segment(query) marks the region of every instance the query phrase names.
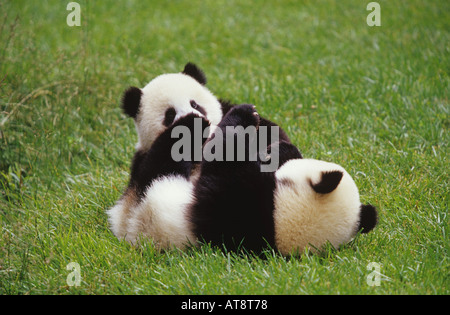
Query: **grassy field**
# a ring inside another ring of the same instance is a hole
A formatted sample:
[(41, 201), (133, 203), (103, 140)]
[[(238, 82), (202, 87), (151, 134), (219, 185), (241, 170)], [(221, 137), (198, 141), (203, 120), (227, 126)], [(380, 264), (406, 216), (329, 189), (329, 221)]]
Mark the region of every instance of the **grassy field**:
[[(81, 26), (69, 27), (66, 23), (68, 1), (0, 1), (0, 294), (450, 294), (449, 229), (449, 177), (450, 1), (381, 1), (381, 27), (369, 27), (366, 23), (368, 1), (258, 1), (256, 6), (238, 1), (77, 1), (81, 8)], [(204, 69), (209, 79), (208, 87), (219, 97), (256, 104), (260, 113), (282, 125), (304, 156), (331, 161), (343, 165), (355, 178), (363, 202), (376, 205), (380, 216), (379, 225), (371, 234), (360, 236), (339, 250), (328, 248), (321, 256), (308, 253), (299, 258), (287, 259), (268, 251), (266, 260), (219, 252), (206, 246), (184, 253), (175, 250), (159, 253), (148, 243), (137, 249), (114, 238), (108, 227), (105, 210), (112, 206), (126, 186), (130, 162), (137, 138), (132, 121), (125, 118), (119, 107), (120, 94), (130, 85), (142, 86), (159, 73), (181, 71), (186, 61), (193, 61)], [(71, 286), (71, 270), (65, 267), (72, 262), (79, 264), (81, 280), (80, 286)], [(374, 275), (371, 262), (380, 268), (379, 285), (370, 285)]]

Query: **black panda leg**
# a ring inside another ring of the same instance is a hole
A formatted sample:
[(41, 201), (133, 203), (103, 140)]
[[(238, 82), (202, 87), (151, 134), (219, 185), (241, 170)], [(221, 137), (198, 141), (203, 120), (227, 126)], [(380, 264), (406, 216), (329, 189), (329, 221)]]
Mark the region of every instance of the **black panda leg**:
[[(194, 159), (194, 152), (200, 152), (201, 157), (201, 147), (204, 142), (203, 133), (204, 129), (210, 125), (208, 121), (193, 114), (190, 114), (179, 119), (159, 136), (158, 136), (149, 150), (136, 152), (132, 162), (130, 180), (129, 186), (137, 190), (138, 195), (142, 197), (146, 189), (153, 181), (159, 177), (169, 175), (178, 175), (188, 179), (190, 177), (193, 165), (197, 162)], [(189, 157), (180, 160), (174, 156), (172, 148), (178, 141), (182, 141), (181, 137), (190, 135), (190, 138), (183, 140), (183, 143), (191, 147), (183, 149), (190, 149), (191, 153)], [(177, 137), (173, 137), (172, 133), (176, 127), (182, 127), (178, 130), (189, 131), (187, 134), (180, 133)], [(201, 134), (198, 133), (199, 128), (195, 126), (201, 126)]]
[[(243, 105), (237, 105), (231, 108), (221, 121), (205, 146), (204, 152), (207, 156), (210, 151), (215, 151), (215, 160), (219, 160), (226, 163), (220, 163), (219, 168), (241, 166), (233, 162), (252, 161), (256, 161), (257, 149), (257, 131), (259, 127), (260, 117), (254, 105), (245, 104)], [(214, 146), (214, 150), (210, 149)], [(209, 161), (212, 159), (206, 159)]]
[[(244, 248), (249, 251), (260, 252), (269, 245), (274, 247), (273, 202), (273, 192), (276, 186), (273, 173), (267, 174), (260, 172), (260, 162), (256, 160), (249, 160), (239, 161), (222, 159), (209, 161), (203, 160), (201, 167), (201, 172), (195, 188), (195, 201), (190, 208), (190, 216), (194, 232), (198, 238), (226, 250), (234, 251)], [(223, 151), (227, 151), (227, 131), (227, 127), (241, 126), (245, 128), (249, 126), (257, 127), (260, 121), (255, 109), (252, 105), (240, 105), (232, 108), (222, 120), (214, 134), (215, 139), (222, 134)], [(235, 128), (238, 137), (242, 137), (243, 128)], [(247, 141), (246, 148), (247, 154), (249, 149)], [(236, 141), (232, 146), (236, 150)]]

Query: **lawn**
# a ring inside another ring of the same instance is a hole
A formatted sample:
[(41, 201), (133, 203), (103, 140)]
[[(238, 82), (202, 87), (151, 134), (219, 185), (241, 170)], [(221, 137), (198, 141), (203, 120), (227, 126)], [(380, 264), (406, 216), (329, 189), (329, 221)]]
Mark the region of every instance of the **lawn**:
[[(450, 294), (449, 229), (449, 177), (450, 1), (378, 1), (381, 8), (381, 26), (369, 27), (366, 22), (368, 1), (248, 1), (80, 1), (81, 26), (67, 26), (67, 1), (18, 1), (0, 1), (0, 294)], [(362, 202), (376, 205), (379, 211), (379, 225), (372, 233), (360, 236), (339, 250), (329, 247), (321, 254), (306, 253), (300, 258), (288, 259), (268, 250), (264, 259), (221, 252), (206, 246), (183, 253), (175, 250), (159, 253), (149, 242), (137, 249), (116, 239), (109, 230), (105, 212), (120, 196), (127, 183), (129, 167), (137, 137), (133, 123), (122, 114), (119, 105), (122, 92), (130, 85), (143, 86), (156, 75), (166, 72), (180, 72), (187, 61), (196, 62), (207, 74), (209, 88), (219, 97), (256, 104), (260, 113), (282, 125), (304, 156), (342, 164), (354, 178), (360, 190)]]

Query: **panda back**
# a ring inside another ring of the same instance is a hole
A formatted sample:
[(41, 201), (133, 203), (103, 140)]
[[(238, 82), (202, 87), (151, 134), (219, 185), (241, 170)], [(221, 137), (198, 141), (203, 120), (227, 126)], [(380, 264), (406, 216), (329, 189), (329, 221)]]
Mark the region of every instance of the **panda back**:
[(148, 238), (152, 240), (158, 249), (174, 247), (183, 248), (190, 243), (195, 243), (195, 238), (191, 232), (191, 229), (186, 218), (186, 213), (188, 206), (192, 201), (193, 183), (180, 176), (167, 176), (155, 180), (147, 190), (141, 203), (137, 205), (129, 219), (128, 228), (126, 239), (133, 243), (138, 242), (140, 238)]

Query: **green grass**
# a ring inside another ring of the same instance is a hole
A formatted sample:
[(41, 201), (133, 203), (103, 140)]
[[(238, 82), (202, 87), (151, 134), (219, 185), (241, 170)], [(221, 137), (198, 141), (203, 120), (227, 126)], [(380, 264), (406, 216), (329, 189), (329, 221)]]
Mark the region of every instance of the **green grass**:
[[(0, 21), (0, 294), (7, 294), (324, 294), (449, 294), (449, 143), (450, 1), (380, 1), (382, 27), (367, 27), (367, 1), (276, 1), (258, 1), (258, 5), (244, 4), (240, 1), (88, 1), (80, 0), (82, 27), (67, 27), (66, 1), (1, 1)], [(187, 61), (197, 62), (209, 77), (208, 87), (217, 95), (238, 102), (255, 103), (261, 114), (281, 124), (305, 156), (332, 161), (342, 165), (355, 177), (363, 202), (377, 205), (380, 215), (379, 226), (370, 234), (358, 237), (339, 251), (329, 248), (321, 255), (307, 254), (300, 258), (287, 259), (269, 252), (266, 260), (222, 253), (206, 246), (184, 253), (175, 250), (159, 253), (148, 243), (138, 250), (117, 240), (108, 229), (105, 211), (115, 203), (127, 183), (129, 166), (137, 136), (132, 121), (125, 118), (119, 107), (120, 94), (130, 85), (142, 86), (157, 74), (181, 70)], [(80, 263), (82, 285), (70, 287), (66, 281), (70, 271), (65, 266), (71, 262)], [(366, 279), (372, 271), (366, 267), (372, 262), (380, 264), (381, 286), (368, 286)]]

